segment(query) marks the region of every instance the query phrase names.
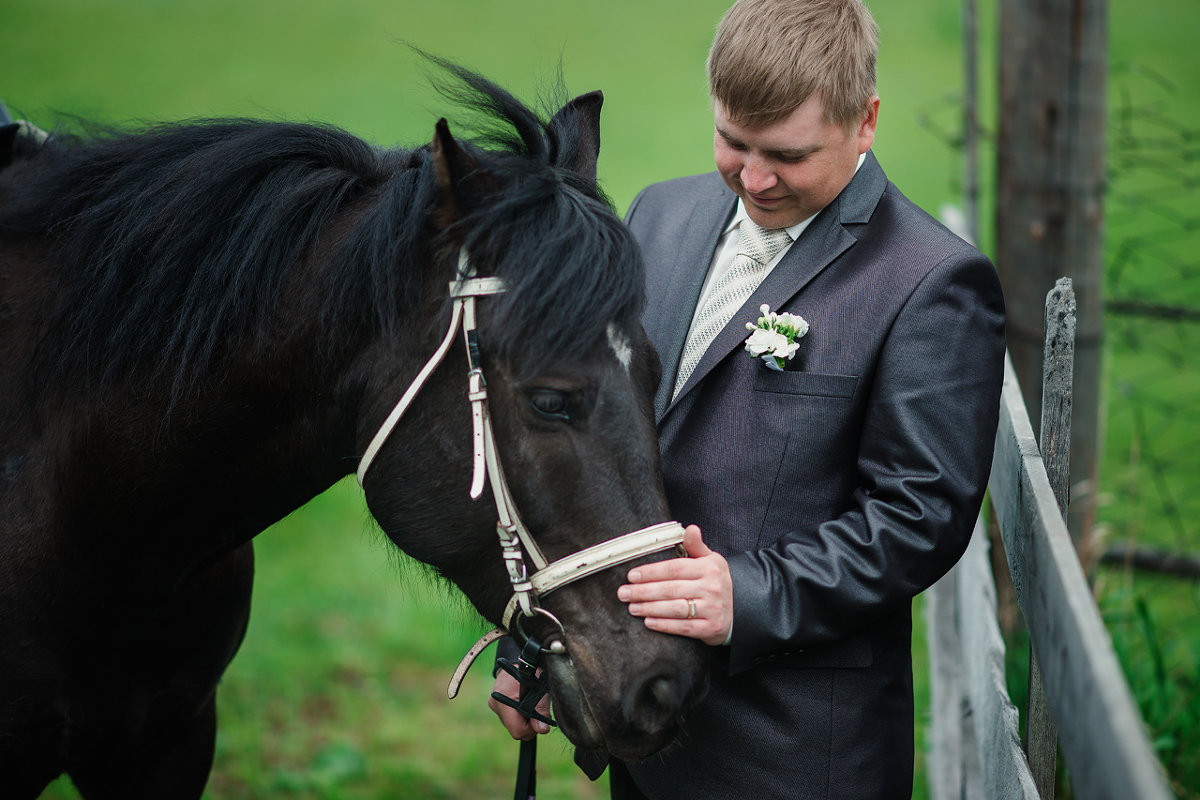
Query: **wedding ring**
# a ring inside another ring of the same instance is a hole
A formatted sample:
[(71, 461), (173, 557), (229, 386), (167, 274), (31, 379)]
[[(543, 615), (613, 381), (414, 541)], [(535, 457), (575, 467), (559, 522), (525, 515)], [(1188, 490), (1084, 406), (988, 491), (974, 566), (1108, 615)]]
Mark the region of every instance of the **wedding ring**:
[(686, 619), (690, 620), (696, 617), (696, 603), (695, 599), (688, 599), (688, 606), (689, 610)]

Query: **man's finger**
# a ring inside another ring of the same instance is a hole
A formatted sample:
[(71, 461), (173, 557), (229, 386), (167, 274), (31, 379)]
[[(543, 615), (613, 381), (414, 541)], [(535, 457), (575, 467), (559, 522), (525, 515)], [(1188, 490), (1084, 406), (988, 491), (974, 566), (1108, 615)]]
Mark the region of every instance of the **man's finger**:
[[(515, 709), (489, 697), (488, 706), (499, 718), (506, 729), (514, 739), (525, 741), (533, 739), (536, 735), (548, 733), (551, 728), (546, 723), (528, 718)], [(492, 690), (517, 700), (520, 690), (520, 683), (506, 672), (500, 671), (496, 677)], [(548, 696), (544, 696), (537, 705), (537, 711), (548, 717), (550, 716), (550, 702)]]
[(650, 602), (632, 603), (629, 607), (629, 612), (635, 616), (668, 619), (694, 619), (702, 616), (702, 611), (694, 598), (676, 598), (672, 599)]
[(630, 570), (626, 575), (630, 583), (640, 584), (682, 580), (693, 580), (703, 575), (703, 570), (692, 557), (671, 559), (664, 561), (641, 565)]
[(693, 580), (666, 580), (635, 584), (625, 584), (618, 588), (618, 598), (625, 602), (645, 602), (667, 600), (674, 598), (685, 598), (698, 596), (704, 590)]
[[(550, 707), (550, 698), (548, 694), (543, 696), (536, 706), (536, 711), (544, 716), (551, 718)], [(551, 728), (547, 723), (534, 719), (530, 719), (531, 725), (534, 731), (539, 734), (549, 733)]]
[(695, 525), (689, 525), (685, 528), (683, 544), (686, 551), (691, 558), (699, 558), (711, 555), (713, 551), (704, 543), (701, 531), (699, 527)]

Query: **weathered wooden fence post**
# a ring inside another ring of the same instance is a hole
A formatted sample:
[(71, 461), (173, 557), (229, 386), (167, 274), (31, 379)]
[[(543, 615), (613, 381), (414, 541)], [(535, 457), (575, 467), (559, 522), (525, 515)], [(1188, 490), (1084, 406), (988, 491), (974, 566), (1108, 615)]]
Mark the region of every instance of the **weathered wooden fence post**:
[[(1071, 278), (1060, 278), (1047, 296), (1045, 307), (1045, 334), (1041, 418), (1039, 446), (1053, 492), (1065, 522), (1069, 499), (1072, 384), (1076, 319), (1076, 306)], [(1030, 768), (1040, 796), (1045, 800), (1052, 800), (1055, 793), (1055, 774), (1057, 751), (1057, 733), (1050, 715), (1040, 668), (1035, 651), (1031, 645), (1030, 654), (1025, 746)]]

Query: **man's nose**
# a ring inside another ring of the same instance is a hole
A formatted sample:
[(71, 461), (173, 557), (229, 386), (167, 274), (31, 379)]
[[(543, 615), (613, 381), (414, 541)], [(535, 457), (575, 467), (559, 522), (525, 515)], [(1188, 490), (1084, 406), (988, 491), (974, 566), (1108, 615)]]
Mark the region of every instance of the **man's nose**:
[(747, 191), (756, 194), (773, 188), (778, 181), (773, 169), (762, 159), (757, 157), (749, 157), (743, 165), (740, 177), (743, 185)]

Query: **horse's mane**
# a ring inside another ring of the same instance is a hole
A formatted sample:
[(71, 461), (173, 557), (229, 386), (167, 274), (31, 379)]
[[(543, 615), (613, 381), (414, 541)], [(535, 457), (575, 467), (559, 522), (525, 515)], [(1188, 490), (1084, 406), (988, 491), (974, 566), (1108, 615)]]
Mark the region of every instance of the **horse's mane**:
[(464, 242), (483, 272), (505, 277), (510, 287), (492, 318), (503, 324), (486, 332), (487, 349), (526, 367), (572, 357), (593, 344), (610, 320), (626, 324), (641, 312), (641, 256), (596, 184), (566, 169), (579, 146), (573, 125), (544, 120), (508, 93), (467, 70), (445, 64), (456, 80), (449, 94), (481, 118), (482, 137), (464, 147), (501, 185), (489, 200), (468, 206), (450, 230), (438, 232), (433, 223), (437, 197), (430, 148), (380, 150), (333, 126), (279, 122), (216, 120), (154, 125), (133, 132), (108, 130), (55, 136), (24, 159), (22, 184), (0, 183), (0, 235), (48, 237), (58, 277), (50, 330), (41, 347), (49, 371), (88, 384), (103, 384), (134, 372), (165, 372), (185, 382), (231, 343), (265, 335), (266, 310), (274, 309), (288, 268), (329, 246), (322, 238), (337, 215), (353, 208), (354, 226), (328, 255), (323, 321), (331, 333), (346, 331), (392, 334), (412, 323), (409, 312), (420, 299), (423, 270), (451, 240)]

